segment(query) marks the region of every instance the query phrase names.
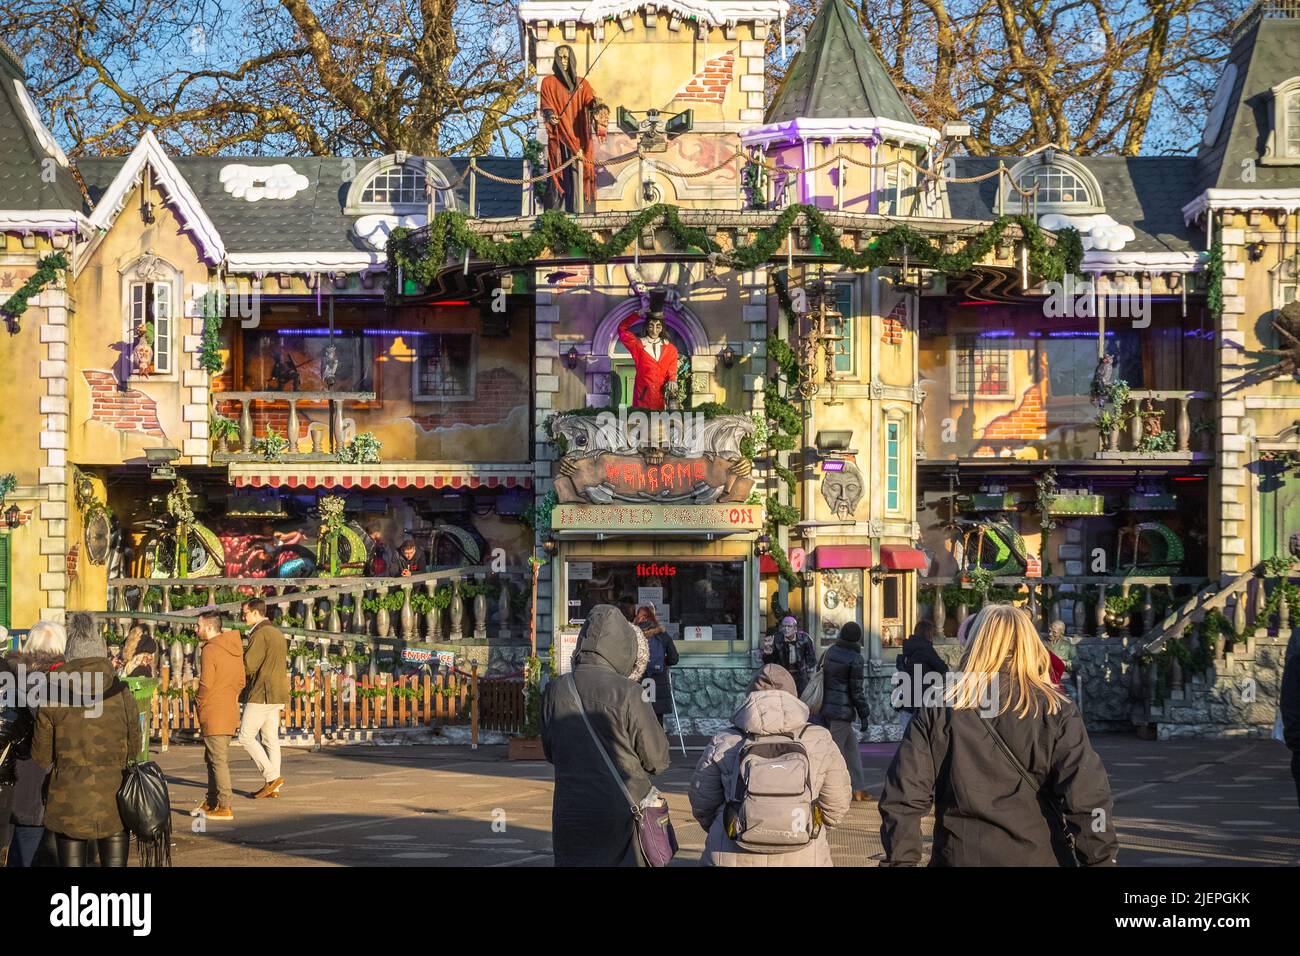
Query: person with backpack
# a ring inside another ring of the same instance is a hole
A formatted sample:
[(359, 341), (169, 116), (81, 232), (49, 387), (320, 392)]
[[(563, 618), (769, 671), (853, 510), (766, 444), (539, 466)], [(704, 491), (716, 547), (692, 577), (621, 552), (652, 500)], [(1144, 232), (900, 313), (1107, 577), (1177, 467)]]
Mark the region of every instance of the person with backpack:
[(960, 665), (961, 679), (949, 682), (943, 706), (922, 706), (911, 721), (890, 766), (880, 804), (885, 866), (916, 866), (921, 860), (921, 823), (933, 803), (935, 822), (930, 866), (1099, 866), (1113, 863), (1118, 848), (1109, 780), (1073, 702), (1052, 686), (1048, 653), (1027, 611), (1008, 605), (988, 605), (976, 616)]
[[(595, 605), (580, 630), (571, 673), (549, 681), (542, 700), (541, 737), (546, 758), (554, 767), (552, 841), (555, 866), (648, 866), (640, 846), (629, 798), (644, 804), (653, 799), (651, 778), (669, 768), (669, 743), (638, 683), (645, 672), (649, 653), (645, 637), (614, 604)], [(618, 780), (605, 761), (613, 764)]]
[(54, 835), (60, 867), (85, 867), (88, 842), (96, 841), (101, 867), (126, 867), (130, 838), (120, 814), (117, 797), (127, 762), (136, 758), (141, 748), (141, 722), (139, 708), (128, 686), (115, 675), (104, 638), (89, 613), (71, 613), (67, 624), (66, 663), (59, 672), (79, 678), (72, 688), (80, 691), (74, 699), (49, 700), (37, 710), (30, 757), (40, 766), (51, 767), (44, 824)]
[(823, 699), (820, 714), (846, 764), (851, 781), (854, 802), (871, 801), (871, 795), (866, 789), (865, 773), (862, 765), (857, 732), (853, 726), (856, 717), (866, 729), (869, 719), (869, 711), (864, 682), (864, 661), (862, 653), (862, 628), (856, 621), (848, 621), (841, 627), (836, 642), (824, 652), (822, 663)]
[(765, 636), (761, 651), (762, 664), (778, 664), (794, 677), (799, 694), (802, 695), (816, 669), (818, 662), (816, 648), (810, 636), (798, 627), (797, 619), (792, 615), (783, 616), (778, 633)]
[(896, 657), (896, 671), (902, 677), (895, 682), (895, 689), (891, 696), (896, 702), (903, 731), (922, 704), (927, 687), (942, 687), (942, 680), (949, 671), (947, 665), (934, 648), (934, 640), (938, 630), (932, 621), (923, 620), (918, 622), (912, 634), (902, 645), (902, 652)]
[(851, 805), (852, 789), (847, 767), (828, 729), (809, 724), (808, 707), (799, 699), (793, 675), (780, 666), (767, 663), (754, 678), (745, 699), (732, 717), (734, 727), (713, 737), (694, 772), (690, 792), (691, 813), (707, 834), (703, 862), (712, 866), (753, 867), (833, 866), (827, 831), (840, 823)]
[(634, 622), (642, 631), (647, 641), (649, 659), (643, 681), (653, 681), (654, 692), (650, 702), (661, 727), (665, 724), (665, 717), (672, 709), (671, 686), (667, 669), (679, 662), (679, 654), (671, 637), (657, 619), (657, 615), (653, 606), (646, 605), (636, 609)]

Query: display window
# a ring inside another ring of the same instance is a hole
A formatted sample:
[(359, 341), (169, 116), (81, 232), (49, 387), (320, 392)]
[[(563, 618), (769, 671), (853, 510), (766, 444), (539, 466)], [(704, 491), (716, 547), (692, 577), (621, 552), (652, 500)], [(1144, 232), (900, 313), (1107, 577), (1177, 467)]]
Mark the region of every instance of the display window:
[(683, 561), (659, 558), (607, 560), (568, 560), (565, 566), (567, 582), (567, 627), (577, 629), (595, 605), (603, 604), (640, 606), (653, 605), (660, 622), (677, 643), (680, 653), (727, 653), (748, 650), (745, 622), (747, 560)]

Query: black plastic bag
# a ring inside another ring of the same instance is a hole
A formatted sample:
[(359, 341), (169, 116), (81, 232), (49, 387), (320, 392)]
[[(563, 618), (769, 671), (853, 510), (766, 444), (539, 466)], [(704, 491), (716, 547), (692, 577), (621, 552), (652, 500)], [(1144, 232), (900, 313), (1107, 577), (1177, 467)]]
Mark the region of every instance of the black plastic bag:
[(140, 866), (171, 866), (171, 811), (168, 787), (163, 773), (157, 764), (151, 762), (130, 764), (124, 771), (122, 784), (117, 794), (117, 801), (120, 817), (127, 830), (136, 837)]

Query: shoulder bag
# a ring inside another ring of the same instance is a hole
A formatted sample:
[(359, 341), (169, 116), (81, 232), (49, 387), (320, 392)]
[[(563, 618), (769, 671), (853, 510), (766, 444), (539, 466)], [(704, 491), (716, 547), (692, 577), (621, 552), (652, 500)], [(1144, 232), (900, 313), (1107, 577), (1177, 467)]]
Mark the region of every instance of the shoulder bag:
[(659, 794), (656, 788), (652, 787), (644, 800), (638, 803), (629, 792), (624, 781), (591, 724), (579, 693), (572, 673), (566, 675), (568, 686), (585, 726), (603, 761), (625, 797), (634, 821), (636, 835), (641, 851), (649, 866), (657, 868), (666, 866), (678, 850), (678, 844), (670, 818), (667, 803)]

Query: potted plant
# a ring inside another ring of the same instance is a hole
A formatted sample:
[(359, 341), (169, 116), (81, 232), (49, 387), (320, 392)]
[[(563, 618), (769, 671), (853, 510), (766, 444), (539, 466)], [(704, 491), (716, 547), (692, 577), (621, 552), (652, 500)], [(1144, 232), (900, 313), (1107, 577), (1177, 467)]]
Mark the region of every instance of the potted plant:
[(336, 455), (338, 462), (353, 464), (375, 464), (380, 463), (380, 450), (383, 444), (379, 442), (371, 431), (356, 435), (353, 440), (340, 447)]
[(1202, 452), (1213, 452), (1214, 439), (1217, 434), (1217, 421), (1211, 418), (1198, 418), (1192, 424), (1191, 431), (1194, 436), (1200, 436), (1199, 448)]
[(283, 454), (289, 446), (289, 441), (287, 437), (279, 435), (273, 427), (268, 427), (266, 435), (253, 441), (253, 449), (263, 456), (264, 461), (275, 462), (280, 461)]
[(219, 454), (229, 454), (229, 440), (240, 438), (240, 428), (237, 422), (218, 413), (214, 413), (210, 419), (210, 435), (217, 441)]
[(1096, 419), (1101, 437), (1102, 451), (1119, 451), (1119, 431), (1132, 416), (1132, 412), (1127, 411), (1131, 388), (1125, 380), (1118, 380), (1105, 386), (1101, 393), (1101, 410)]

